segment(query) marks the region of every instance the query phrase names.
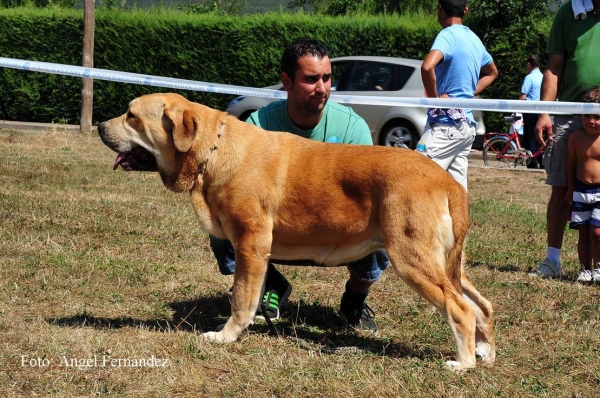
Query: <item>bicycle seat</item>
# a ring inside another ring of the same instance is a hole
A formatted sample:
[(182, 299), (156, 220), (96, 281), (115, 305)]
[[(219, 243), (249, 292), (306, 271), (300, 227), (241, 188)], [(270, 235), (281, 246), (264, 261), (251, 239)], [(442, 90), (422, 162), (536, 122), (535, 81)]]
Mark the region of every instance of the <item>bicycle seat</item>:
[(511, 123), (521, 120), (522, 120), (522, 115), (512, 115), (510, 116), (504, 116), (504, 118), (505, 122), (510, 124)]

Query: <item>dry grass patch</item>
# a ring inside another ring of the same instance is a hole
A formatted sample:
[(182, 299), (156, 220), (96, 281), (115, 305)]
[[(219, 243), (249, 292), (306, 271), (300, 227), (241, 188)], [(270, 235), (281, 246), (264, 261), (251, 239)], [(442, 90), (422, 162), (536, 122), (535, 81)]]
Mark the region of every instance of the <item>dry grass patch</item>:
[(600, 386), (600, 288), (573, 283), (577, 270), (575, 247), (576, 234), (568, 230), (565, 243), (566, 278), (560, 282), (530, 279), (526, 273), (543, 258), (545, 245), (545, 207), (549, 192), (540, 173), (474, 168), (470, 170), (471, 229), (468, 243), (469, 273), (474, 284), (495, 305), (498, 360), (493, 368), (480, 367), (461, 375), (447, 371), (442, 363), (453, 356), (454, 343), (447, 325), (431, 307), (388, 272), (374, 288), (369, 301), (381, 329), (378, 335), (347, 333), (336, 313), (347, 273), (344, 268), (279, 267), (295, 287), (278, 330), (317, 345), (359, 347), (358, 353), (328, 355), (305, 349), (294, 339), (269, 335), (266, 324), (255, 325), (236, 343), (224, 346), (204, 342), (198, 335), (223, 323), (229, 311), (226, 293), (233, 280), (219, 274), (205, 235), (198, 227), (186, 195), (168, 193), (157, 174), (112, 172), (113, 155), (96, 136), (50, 131), (33, 135), (0, 130), (0, 393), (4, 396), (177, 396), (226, 397), (233, 396), (396, 397), (595, 396)]

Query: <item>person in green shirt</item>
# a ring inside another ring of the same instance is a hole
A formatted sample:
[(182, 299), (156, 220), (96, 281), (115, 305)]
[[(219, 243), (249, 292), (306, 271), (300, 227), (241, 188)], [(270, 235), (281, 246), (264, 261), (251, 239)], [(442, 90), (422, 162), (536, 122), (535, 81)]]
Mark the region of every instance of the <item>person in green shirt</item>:
[[(292, 133), (309, 139), (330, 143), (373, 145), (369, 127), (363, 119), (348, 107), (329, 101), (332, 71), (328, 48), (320, 41), (308, 38), (293, 40), (285, 49), (281, 63), (281, 78), (288, 96), (286, 100), (273, 102), (250, 115), (247, 122), (271, 131), (282, 131)], [(350, 274), (340, 305), (340, 311), (350, 326), (358, 329), (376, 331), (377, 327), (373, 312), (365, 301), (372, 284), (379, 279), (389, 264), (389, 260), (382, 249), (359, 260), (347, 264)], [(280, 261), (271, 258), (268, 268), (262, 307), (258, 311), (271, 319), (278, 319), (279, 310), (286, 301), (292, 289), (291, 285), (272, 263), (294, 265), (320, 265), (305, 261)], [(216, 257), (220, 272), (224, 275), (234, 274), (235, 264), (234, 249), (229, 241), (210, 236), (211, 247)]]
[[(600, 50), (600, 0), (593, 0), (593, 7), (583, 19), (570, 0), (562, 5), (555, 16), (547, 45), (549, 59), (543, 76), (540, 100), (545, 101), (553, 101), (580, 102), (587, 91), (600, 85)], [(547, 256), (538, 268), (529, 275), (545, 278), (559, 278), (563, 275), (560, 258), (565, 228), (568, 218), (570, 204), (566, 194), (568, 190), (566, 166), (568, 139), (571, 132), (583, 129), (580, 115), (555, 115), (553, 121), (548, 113), (539, 116), (536, 126), (536, 138), (541, 145), (546, 144), (543, 133), (547, 133), (547, 147), (544, 153), (543, 163), (547, 174), (546, 184), (552, 187), (551, 193), (547, 208)], [(583, 258), (588, 258), (591, 267), (591, 253), (583, 253)], [(588, 243), (581, 247), (590, 247)]]

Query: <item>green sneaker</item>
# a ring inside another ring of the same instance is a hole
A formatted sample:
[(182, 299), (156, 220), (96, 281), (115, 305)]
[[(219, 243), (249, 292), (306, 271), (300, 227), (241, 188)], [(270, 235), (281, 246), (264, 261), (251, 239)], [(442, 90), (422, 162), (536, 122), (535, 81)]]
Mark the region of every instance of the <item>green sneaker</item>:
[(267, 274), (267, 280), (265, 286), (265, 290), (261, 306), (257, 310), (255, 318), (264, 320), (265, 316), (272, 320), (280, 319), (280, 308), (286, 303), (288, 298), (292, 291), (292, 287), (282, 274), (278, 272), (272, 264), (269, 264), (269, 268)]

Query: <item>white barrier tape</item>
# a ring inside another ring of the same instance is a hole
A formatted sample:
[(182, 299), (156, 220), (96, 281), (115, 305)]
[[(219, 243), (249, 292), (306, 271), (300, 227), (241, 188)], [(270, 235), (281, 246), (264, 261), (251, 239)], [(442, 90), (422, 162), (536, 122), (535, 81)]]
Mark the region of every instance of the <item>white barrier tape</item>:
[[(287, 93), (283, 91), (204, 82), (108, 70), (35, 61), (31, 61), (0, 57), (0, 67), (94, 79), (183, 90), (199, 91), (213, 93), (282, 99), (287, 98)], [(333, 91), (330, 99), (343, 104), (356, 104), (420, 107), (457, 108), (468, 108), (476, 110), (515, 113), (587, 114), (600, 114), (600, 104), (589, 103), (542, 101), (504, 100), (482, 99), (393, 97), (348, 95), (343, 95)]]

